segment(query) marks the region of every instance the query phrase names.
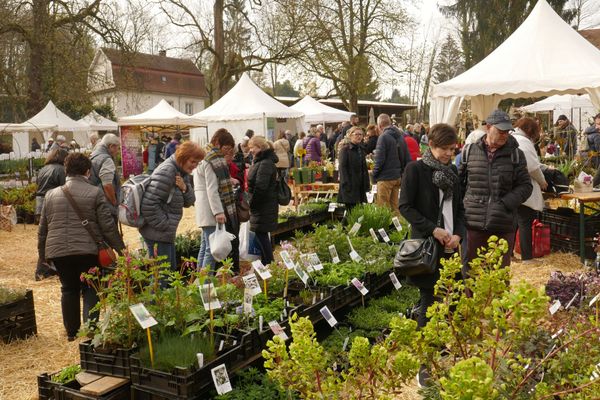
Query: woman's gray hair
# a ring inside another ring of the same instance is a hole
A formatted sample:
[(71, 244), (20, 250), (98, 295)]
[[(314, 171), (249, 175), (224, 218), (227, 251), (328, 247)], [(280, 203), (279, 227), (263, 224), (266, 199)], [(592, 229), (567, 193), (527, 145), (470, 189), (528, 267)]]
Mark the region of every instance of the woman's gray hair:
[(111, 133), (107, 133), (109, 134), (105, 134), (102, 138), (101, 143), (108, 147), (108, 146), (113, 145), (120, 145), (120, 139), (115, 135)]

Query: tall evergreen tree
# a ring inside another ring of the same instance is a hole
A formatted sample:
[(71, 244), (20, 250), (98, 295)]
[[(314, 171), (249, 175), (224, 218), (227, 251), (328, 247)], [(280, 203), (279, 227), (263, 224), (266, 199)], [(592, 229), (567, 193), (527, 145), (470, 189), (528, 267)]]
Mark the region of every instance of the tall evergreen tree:
[[(457, 0), (452, 4), (439, 7), (443, 14), (453, 18), (457, 21), (465, 62), (465, 68), (470, 68), (489, 54), (496, 48), (516, 30), (529, 14), (538, 0)], [(575, 15), (575, 11), (571, 9), (564, 9), (569, 0), (546, 0), (553, 8), (567, 23), (571, 23)]]
[(464, 67), (462, 55), (462, 52), (454, 38), (449, 33), (441, 47), (440, 53), (437, 55), (434, 68), (434, 75), (433, 79), (435, 83), (443, 82), (453, 78), (464, 71)]

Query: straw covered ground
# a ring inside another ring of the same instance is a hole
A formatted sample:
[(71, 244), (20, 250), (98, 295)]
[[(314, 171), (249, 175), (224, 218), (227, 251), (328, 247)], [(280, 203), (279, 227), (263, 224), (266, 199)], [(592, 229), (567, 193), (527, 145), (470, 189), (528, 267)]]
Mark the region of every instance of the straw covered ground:
[[(37, 256), (37, 227), (32, 225), (18, 225), (10, 232), (0, 231), (0, 286), (33, 289), (34, 295), (38, 335), (27, 340), (14, 342), (8, 345), (0, 344), (0, 400), (24, 400), (37, 399), (37, 387), (36, 376), (43, 372), (55, 372), (66, 366), (79, 362), (78, 340), (74, 342), (67, 342), (62, 324), (60, 304), (60, 286), (57, 278), (36, 282), (33, 278)], [(514, 282), (524, 279), (536, 285), (543, 285), (548, 279), (550, 272), (558, 270), (568, 273), (583, 269), (577, 256), (567, 254), (557, 253), (546, 257), (538, 264), (513, 263), (512, 268)], [(195, 229), (194, 209), (186, 209), (179, 231), (184, 232)], [(126, 228), (124, 235), (126, 243), (133, 247), (140, 246), (139, 235), (135, 229)], [(416, 386), (410, 385), (401, 399), (418, 399)]]

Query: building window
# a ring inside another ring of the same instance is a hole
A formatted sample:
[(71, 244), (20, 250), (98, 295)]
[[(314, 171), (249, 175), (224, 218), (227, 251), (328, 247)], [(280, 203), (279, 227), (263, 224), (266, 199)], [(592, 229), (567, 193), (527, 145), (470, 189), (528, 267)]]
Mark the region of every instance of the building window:
[(185, 113), (189, 115), (192, 115), (193, 113), (193, 103), (185, 103)]
[(161, 75), (161, 81), (164, 83), (166, 83), (167, 79), (167, 77), (163, 75), (162, 77)]

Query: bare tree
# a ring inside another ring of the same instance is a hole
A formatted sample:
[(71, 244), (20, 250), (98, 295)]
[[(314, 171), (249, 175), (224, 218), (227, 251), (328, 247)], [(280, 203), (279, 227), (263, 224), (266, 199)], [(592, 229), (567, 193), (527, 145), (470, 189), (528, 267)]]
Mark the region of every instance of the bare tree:
[(295, 61), (304, 69), (332, 83), (333, 93), (339, 96), (348, 110), (357, 111), (358, 98), (372, 95), (377, 92), (379, 74), (386, 70), (398, 73), (404, 69), (398, 59), (401, 52), (397, 39), (402, 36), (410, 20), (398, 0), (276, 0), (280, 5), (286, 21), (302, 26), (298, 50), (303, 55)]
[(593, 27), (600, 23), (600, 3), (596, 0), (570, 0), (569, 5), (575, 12), (575, 16), (573, 22), (574, 28), (578, 30)]

